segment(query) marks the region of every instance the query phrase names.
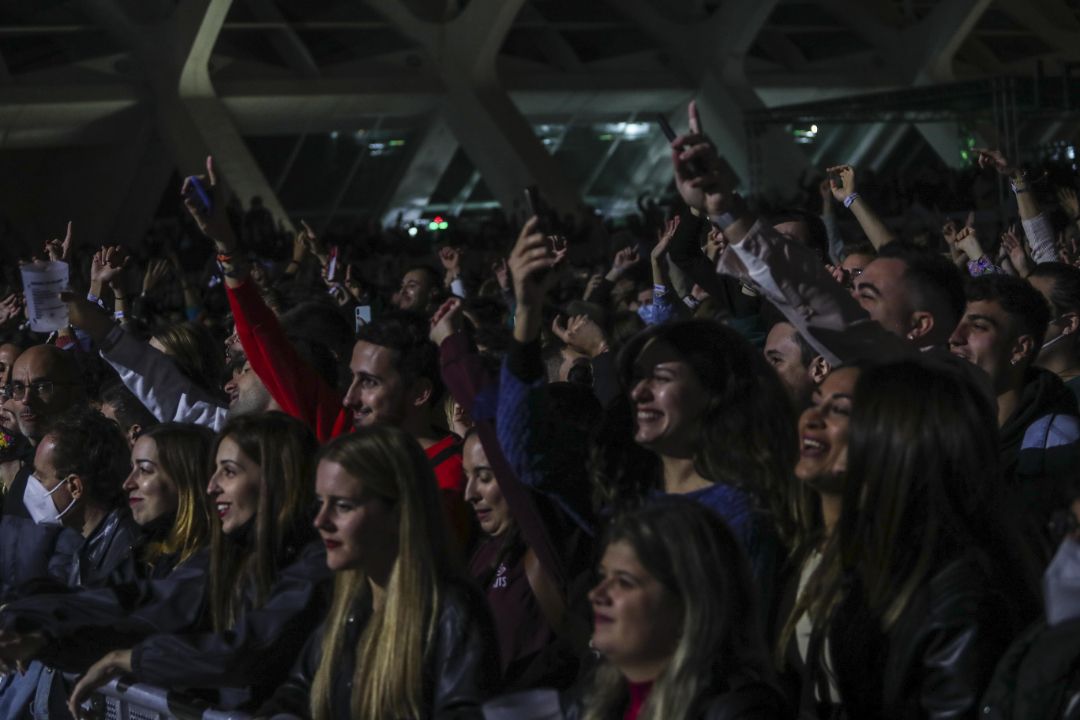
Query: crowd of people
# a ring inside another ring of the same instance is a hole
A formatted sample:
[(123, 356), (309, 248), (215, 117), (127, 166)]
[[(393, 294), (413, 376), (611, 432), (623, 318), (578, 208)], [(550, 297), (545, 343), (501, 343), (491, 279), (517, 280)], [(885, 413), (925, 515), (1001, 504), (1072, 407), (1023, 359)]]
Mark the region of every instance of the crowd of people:
[(114, 678), (153, 685), (262, 718), (578, 718), (598, 720), (841, 718), (1080, 718), (1080, 203), (1072, 186), (1053, 187), (994, 150), (976, 150), (982, 186), (1008, 181), (1016, 208), (953, 208), (937, 231), (908, 236), (881, 218), (850, 165), (823, 168), (817, 209), (760, 209), (734, 191), (691, 103), (689, 132), (672, 141), (673, 199), (615, 233), (586, 217), (573, 226), (542, 208), (511, 237), (506, 222), (432, 238), (370, 229), (359, 239), (302, 225), (290, 247), (265, 209), (237, 212), (214, 161), (179, 189), (187, 218), (158, 228), (140, 247), (81, 247), (71, 226), (32, 263), (68, 263), (67, 325), (48, 336), (31, 332), (14, 270), (0, 308), (0, 603), (0, 718), (86, 717), (94, 692)]

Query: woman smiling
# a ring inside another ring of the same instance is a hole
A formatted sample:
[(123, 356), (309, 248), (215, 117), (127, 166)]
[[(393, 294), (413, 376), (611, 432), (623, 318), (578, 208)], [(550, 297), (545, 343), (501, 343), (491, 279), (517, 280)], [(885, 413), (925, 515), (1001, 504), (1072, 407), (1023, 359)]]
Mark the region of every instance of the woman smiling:
[[(597, 584), (589, 594), (595, 617), (593, 646), (604, 658), (583, 698), (581, 717), (587, 720), (657, 720), (661, 718), (783, 718), (784, 702), (772, 684), (748, 567), (738, 544), (723, 522), (700, 504), (672, 496), (613, 522), (608, 532)], [(577, 717), (573, 707), (568, 716)]]

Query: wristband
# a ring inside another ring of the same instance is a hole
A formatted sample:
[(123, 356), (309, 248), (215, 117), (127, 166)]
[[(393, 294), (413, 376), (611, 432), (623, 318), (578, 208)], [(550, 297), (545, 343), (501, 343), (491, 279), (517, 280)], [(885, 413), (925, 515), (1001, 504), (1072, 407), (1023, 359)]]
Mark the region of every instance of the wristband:
[(1028, 190), (1024, 184), (1024, 180), (1019, 181), (1023, 184), (1018, 185), (1015, 181), (1010, 180), (1010, 186), (1014, 194), (1019, 194), (1028, 192)]
[(709, 220), (717, 227), (721, 230), (725, 230), (734, 223), (745, 213), (746, 207), (745, 203), (739, 194), (733, 194), (731, 198), (731, 209), (727, 212), (715, 215), (710, 215)]
[(860, 197), (859, 193), (853, 192), (842, 201), (845, 208), (850, 209), (851, 205)]
[(96, 295), (90, 292), (88, 292), (86, 297), (89, 302), (96, 304), (100, 308), (104, 309), (104, 304), (100, 298)]
[(114, 314), (114, 319), (119, 320), (123, 320), (125, 317), (125, 312), (121, 310), (119, 311), (115, 311)]

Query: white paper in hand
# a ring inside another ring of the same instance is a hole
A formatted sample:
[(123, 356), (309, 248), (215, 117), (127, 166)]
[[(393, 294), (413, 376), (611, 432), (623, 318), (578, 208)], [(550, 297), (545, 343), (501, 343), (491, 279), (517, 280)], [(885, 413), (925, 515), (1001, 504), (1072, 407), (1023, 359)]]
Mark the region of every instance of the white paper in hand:
[(26, 312), (32, 331), (42, 333), (54, 332), (68, 325), (69, 319), (67, 305), (60, 298), (60, 293), (68, 289), (69, 268), (67, 263), (56, 261), (31, 263), (21, 266), (21, 272), (26, 304)]

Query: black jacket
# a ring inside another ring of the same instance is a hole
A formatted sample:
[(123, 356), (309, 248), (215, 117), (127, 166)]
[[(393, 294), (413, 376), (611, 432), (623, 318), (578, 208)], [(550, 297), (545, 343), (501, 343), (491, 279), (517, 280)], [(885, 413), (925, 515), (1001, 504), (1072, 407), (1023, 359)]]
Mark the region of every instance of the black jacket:
[(300, 550), (296, 560), (280, 572), (266, 600), (260, 608), (243, 610), (232, 629), (224, 633), (164, 634), (154, 635), (134, 646), (132, 654), (133, 673), (139, 681), (167, 688), (244, 688), (243, 692), (230, 694), (223, 702), (227, 705), (245, 704), (251, 698), (265, 697), (287, 677), (289, 669), (308, 638), (324, 617), (328, 605), (331, 573), (326, 565), (325, 546), (320, 541), (309, 543)]
[[(787, 720), (792, 717), (792, 713), (780, 692), (768, 683), (745, 679), (736, 679), (725, 688), (703, 699), (699, 706), (702, 710), (686, 720)], [(584, 715), (584, 705), (583, 698), (575, 697), (571, 694), (565, 694), (561, 697), (564, 720), (580, 720)], [(609, 720), (622, 720), (623, 714), (620, 710)], [(525, 709), (528, 705), (523, 703), (521, 707)], [(529, 697), (522, 693), (523, 698)]]
[(1030, 620), (1011, 602), (1012, 589), (1003, 587), (995, 577), (992, 560), (973, 547), (946, 564), (918, 589), (887, 634), (881, 633), (879, 620), (866, 609), (857, 582), (837, 608), (829, 632), (832, 660), (843, 705), (843, 716), (850, 718), (880, 718), (884, 720), (974, 718), (981, 694), (987, 689), (996, 662), (1019, 630)]
[(1032, 718), (1043, 720), (1080, 720), (1080, 617), (1049, 627), (1042, 620), (1016, 640), (998, 664), (992, 683), (983, 699), (981, 717), (987, 720), (1021, 720)]
[(7, 604), (0, 615), (0, 628), (24, 632), (40, 632), (50, 640), (49, 649), (42, 658), (49, 666), (69, 672), (82, 672), (109, 650), (130, 647), (153, 634), (191, 632), (206, 629), (209, 553), (205, 548), (175, 567), (169, 559), (162, 559), (170, 571), (163, 577), (156, 577), (164, 568), (160, 561), (148, 576), (100, 588), (86, 588), (77, 592), (36, 595)]
[[(454, 583), (443, 587), (435, 648), (425, 648), (424, 679), (424, 699), (419, 720), (482, 719), (481, 704), (498, 686), (498, 651), (492, 622), (483, 597), (470, 585)], [(323, 629), (319, 628), (310, 638), (289, 679), (257, 713), (259, 717), (285, 713), (309, 718), (311, 683), (321, 658)], [(348, 631), (345, 641), (345, 656), (336, 661), (332, 717), (350, 718), (352, 682), (355, 671), (355, 649), (371, 612), (370, 598), (364, 593), (354, 605), (348, 620)]]

